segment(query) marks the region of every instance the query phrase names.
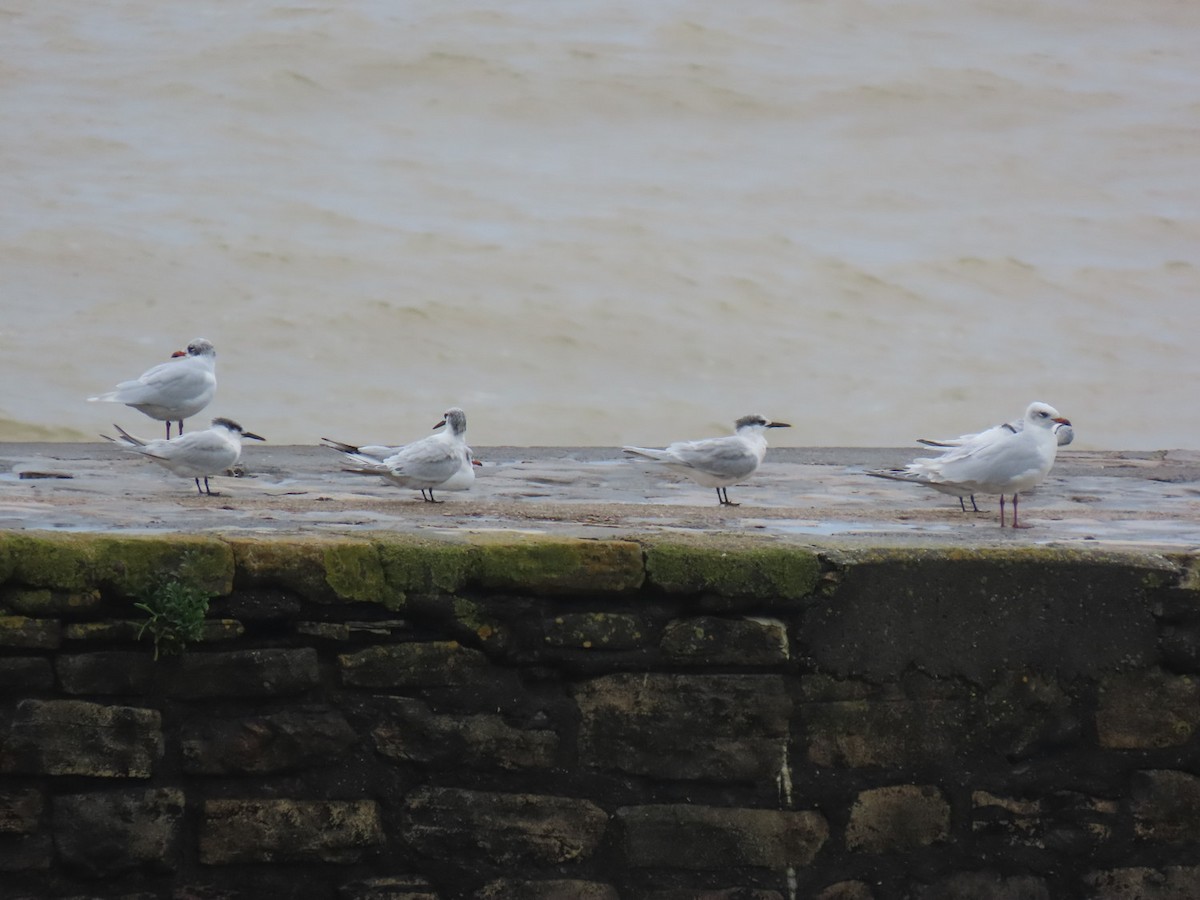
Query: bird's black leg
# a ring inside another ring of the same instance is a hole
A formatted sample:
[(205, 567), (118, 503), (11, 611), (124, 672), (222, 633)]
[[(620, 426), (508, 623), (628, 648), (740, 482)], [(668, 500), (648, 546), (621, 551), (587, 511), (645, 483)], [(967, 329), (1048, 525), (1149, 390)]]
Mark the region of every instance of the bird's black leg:
[(166, 439), (170, 441), (171, 433), (171, 421), (167, 419), (166, 424)]
[(977, 513), (981, 511), (976, 504), (975, 499), (973, 493), (970, 496), (971, 502), (972, 500), (973, 511)]
[(740, 504), (729, 500), (728, 495), (727, 487), (725, 488), (716, 488), (720, 504), (730, 506), (737, 506)]
[[(196, 486), (199, 494), (203, 495), (203, 490), (201, 489), (199, 476), (193, 480), (195, 480)], [(168, 427), (169, 429), (169, 422)], [(207, 484), (207, 478), (206, 481)]]
[(1004, 495), (1002, 493), (1000, 496), (1000, 527), (1003, 528), (1005, 523), (1004, 511), (1005, 509)]
[(183, 420), (179, 420), (177, 423), (177, 436), (181, 436), (183, 433)]
[(433, 491), (431, 488), (429, 491), (429, 503), (440, 503), (443, 501), (437, 501), (434, 497)]
[(965, 513), (966, 512), (965, 507), (965, 503), (962, 496), (960, 495), (959, 497), (961, 510)]

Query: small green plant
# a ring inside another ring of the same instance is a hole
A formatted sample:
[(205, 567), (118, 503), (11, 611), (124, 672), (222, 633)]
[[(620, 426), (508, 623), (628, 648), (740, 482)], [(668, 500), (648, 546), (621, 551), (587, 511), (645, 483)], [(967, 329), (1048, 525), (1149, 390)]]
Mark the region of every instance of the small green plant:
[(154, 659), (158, 660), (161, 655), (179, 655), (188, 643), (199, 640), (203, 633), (204, 623), (212, 593), (198, 587), (173, 581), (162, 584), (144, 601), (136, 603), (135, 607), (147, 613), (149, 618), (141, 624), (138, 634), (139, 641), (148, 631), (154, 642)]

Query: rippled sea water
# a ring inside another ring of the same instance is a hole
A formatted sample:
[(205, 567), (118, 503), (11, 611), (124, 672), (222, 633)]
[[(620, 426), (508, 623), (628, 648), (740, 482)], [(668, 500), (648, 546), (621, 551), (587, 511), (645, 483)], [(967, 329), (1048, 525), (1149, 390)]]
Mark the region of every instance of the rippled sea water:
[(771, 438), (792, 445), (898, 445), (918, 436), (950, 436), (1020, 415), (1031, 399), (1049, 401), (1076, 423), (1076, 447), (1146, 449), (1200, 446), (1200, 333), (1199, 6), (1164, 0), (983, 3), (764, 0), (749, 7), (711, 2), (392, 2), (209, 4), (18, 2), (0, 12), (0, 373), (0, 439), (91, 440), (112, 421), (154, 437), (162, 427), (128, 408), (83, 402), (202, 335), (218, 346), (218, 398), (204, 415), (227, 415), (276, 442), (404, 441), (423, 435), (450, 404), (466, 408), (473, 444), (645, 444), (722, 433), (738, 415), (757, 411), (797, 426)]

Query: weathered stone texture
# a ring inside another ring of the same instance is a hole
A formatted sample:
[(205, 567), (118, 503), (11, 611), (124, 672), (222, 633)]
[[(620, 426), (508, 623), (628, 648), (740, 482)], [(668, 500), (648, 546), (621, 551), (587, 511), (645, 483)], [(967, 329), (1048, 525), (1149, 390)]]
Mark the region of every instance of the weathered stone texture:
[(808, 865), (827, 840), (829, 829), (824, 818), (816, 812), (714, 807), (686, 804), (667, 804), (619, 808), (616, 816), (622, 827), (624, 855), (629, 864), (636, 867), (660, 867), (700, 870), (748, 866), (775, 869)]
[(908, 767), (951, 758), (972, 740), (968, 726), (968, 707), (964, 702), (944, 699), (914, 700), (898, 699), (894, 700), (859, 700), (804, 704), (807, 739), (807, 759), (818, 766), (859, 768), (873, 766)]
[(813, 604), (806, 613), (801, 631), (805, 647), (822, 670), (838, 676), (883, 680), (912, 668), (939, 677), (961, 677), (980, 684), (990, 684), (999, 673), (1017, 670), (1047, 671), (1068, 677), (1097, 675), (1121, 666), (1145, 664), (1157, 657), (1157, 631), (1146, 584), (1152, 580), (1177, 576), (1173, 567), (1150, 558), (1125, 567), (1107, 565), (1086, 554), (1051, 550), (1020, 553), (976, 548), (965, 554), (954, 551), (879, 551), (851, 561), (844, 572), (834, 602)]
[(708, 616), (670, 622), (662, 637), (661, 648), (665, 657), (672, 661), (696, 665), (728, 665), (761, 666), (779, 665), (788, 659), (789, 653), (786, 625), (777, 620), (753, 619), (734, 619)]
[(148, 649), (137, 651), (104, 651), (58, 656), (55, 665), (62, 690), (68, 694), (107, 695), (133, 695), (149, 693), (157, 682), (161, 682), (173, 670), (153, 659), (152, 652)]
[(0, 693), (20, 693), (28, 691), (44, 691), (53, 687), (54, 675), (49, 660), (39, 657), (0, 657)]
[(502, 541), (482, 540), (477, 543), (478, 558), (475, 578), (486, 588), (518, 589), (524, 592), (555, 594), (591, 594), (627, 591), (640, 587), (645, 576), (641, 546), (630, 541), (604, 541), (530, 538)]
[(41, 791), (34, 789), (22, 789), (18, 788), (8, 789), (0, 788), (0, 834), (29, 834), (38, 830), (43, 812), (44, 803)]
[(642, 617), (634, 615), (603, 612), (587, 613), (565, 613), (543, 622), (544, 641), (549, 647), (591, 649), (628, 650), (646, 646), (650, 643), (649, 627)]
[(173, 788), (130, 792), (78, 794), (58, 797), (54, 799), (55, 841), (63, 864), (90, 877), (112, 876), (117, 873), (142, 868), (160, 871), (171, 871), (177, 868), (184, 808), (184, 793)]
[(608, 817), (602, 809), (587, 800), (531, 794), (495, 793), (429, 787), (417, 789), (404, 799), (403, 839), (422, 856), (456, 860), (460, 863), (480, 859), (501, 865), (554, 865), (585, 860), (594, 853), (605, 833)]
[(119, 706), (109, 706), (74, 700), (25, 700), (18, 705), (0, 761), (0, 772), (55, 775), (80, 775), (107, 778), (149, 778), (162, 749), (161, 716), (156, 710)]
[(820, 577), (821, 563), (816, 553), (806, 548), (765, 546), (758, 544), (735, 548), (723, 545), (653, 541), (647, 546), (645, 554), (647, 578), (650, 584), (669, 593), (705, 594), (710, 599), (712, 608), (735, 609), (745, 607), (744, 600), (768, 601), (767, 605), (788, 605), (779, 601), (794, 601), (809, 595), (815, 590)]
[(849, 849), (871, 853), (904, 852), (944, 841), (949, 837), (951, 807), (939, 789), (926, 785), (895, 785), (860, 792), (851, 808), (849, 821), (846, 828), (846, 844)]
[(62, 627), (60, 621), (56, 619), (33, 618), (24, 616), (0, 616), (0, 647), (35, 649), (52, 649), (60, 646), (62, 635)]
[(1096, 716), (1096, 729), (1101, 746), (1117, 749), (1156, 749), (1182, 745), (1190, 739), (1200, 724), (1200, 678), (1193, 676), (1172, 676), (1159, 669), (1105, 678), (1102, 682)]
[[(933, 885), (917, 887), (914, 900), (1057, 900), (1045, 881), (1039, 877), (1023, 875), (1005, 877), (993, 872), (974, 872), (956, 874), (939, 880)], [(1135, 900), (1131, 897), (1122, 900)]]
[(377, 751), (388, 758), (444, 768), (510, 769), (549, 768), (554, 764), (559, 744), (558, 734), (550, 730), (522, 729), (508, 725), (501, 716), (489, 714), (461, 715), (436, 715), (422, 701), (400, 698), (390, 698), (381, 710), (379, 723), (371, 730)]
[(780, 677), (761, 675), (668, 675), (647, 673), (604, 676), (583, 682), (574, 693), (582, 715), (579, 743), (581, 762), (590, 767), (665, 778), (773, 781), (783, 765), (792, 704)]
[(15, 873), (50, 869), (54, 858), (54, 848), (50, 834), (29, 834), (31, 835), (7, 836), (0, 835), (0, 872)]
[(613, 886), (596, 882), (566, 879), (558, 879), (539, 881), (530, 881), (515, 879), (501, 879), (489, 883), (474, 894), (474, 900), (568, 900), (620, 900), (620, 896)]
[(1090, 873), (1084, 881), (1089, 889), (1088, 900), (1196, 900), (1200, 895), (1200, 866), (1167, 866), (1161, 869), (1142, 867), (1118, 868)]
[(187, 652), (180, 657), (178, 669), (170, 683), (170, 693), (175, 697), (193, 699), (216, 697), (259, 698), (289, 696), (303, 693), (317, 686), (320, 680), (317, 652), (309, 648), (290, 649), (258, 649), (224, 652)]
[(815, 900), (873, 900), (874, 896), (869, 885), (860, 881), (843, 881), (828, 886), (823, 889), (815, 896)]
[(1132, 808), (1136, 836), (1142, 839), (1175, 844), (1200, 844), (1200, 777), (1185, 772), (1170, 770), (1148, 770), (1136, 773), (1132, 786)]
[(489, 661), (481, 652), (465, 647), (454, 641), (436, 641), (432, 642), (411, 642), (375, 647), (339, 657), (344, 683), (350, 686), (380, 689), (397, 689), (470, 685), (480, 680), (480, 675), (489, 669)]
[(205, 802), (200, 830), (199, 850), (201, 862), (213, 866), (246, 863), (316, 862), (345, 864), (357, 862), (370, 850), (382, 844), (384, 838), (380, 810), (374, 801), (315, 801), (280, 799), (258, 800), (210, 800)]
[(338, 890), (338, 900), (441, 900), (438, 893), (428, 880), (418, 875), (404, 875), (363, 879), (343, 886)]
[(236, 774), (275, 773), (334, 763), (358, 741), (358, 736), (340, 713), (329, 709), (304, 709), (268, 715), (221, 719), (195, 720), (184, 726), (182, 733), (183, 770), (195, 774)]

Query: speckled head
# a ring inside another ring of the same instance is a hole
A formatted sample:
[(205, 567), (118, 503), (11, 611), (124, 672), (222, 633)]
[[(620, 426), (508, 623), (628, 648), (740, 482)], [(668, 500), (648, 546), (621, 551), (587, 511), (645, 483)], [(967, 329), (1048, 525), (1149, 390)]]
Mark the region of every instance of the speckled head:
[(460, 408), (455, 407), (447, 410), (444, 414), (443, 419), (434, 426), (435, 430), (449, 424), (451, 433), (455, 435), (461, 435), (465, 433), (466, 429), (466, 416), (464, 411)]

